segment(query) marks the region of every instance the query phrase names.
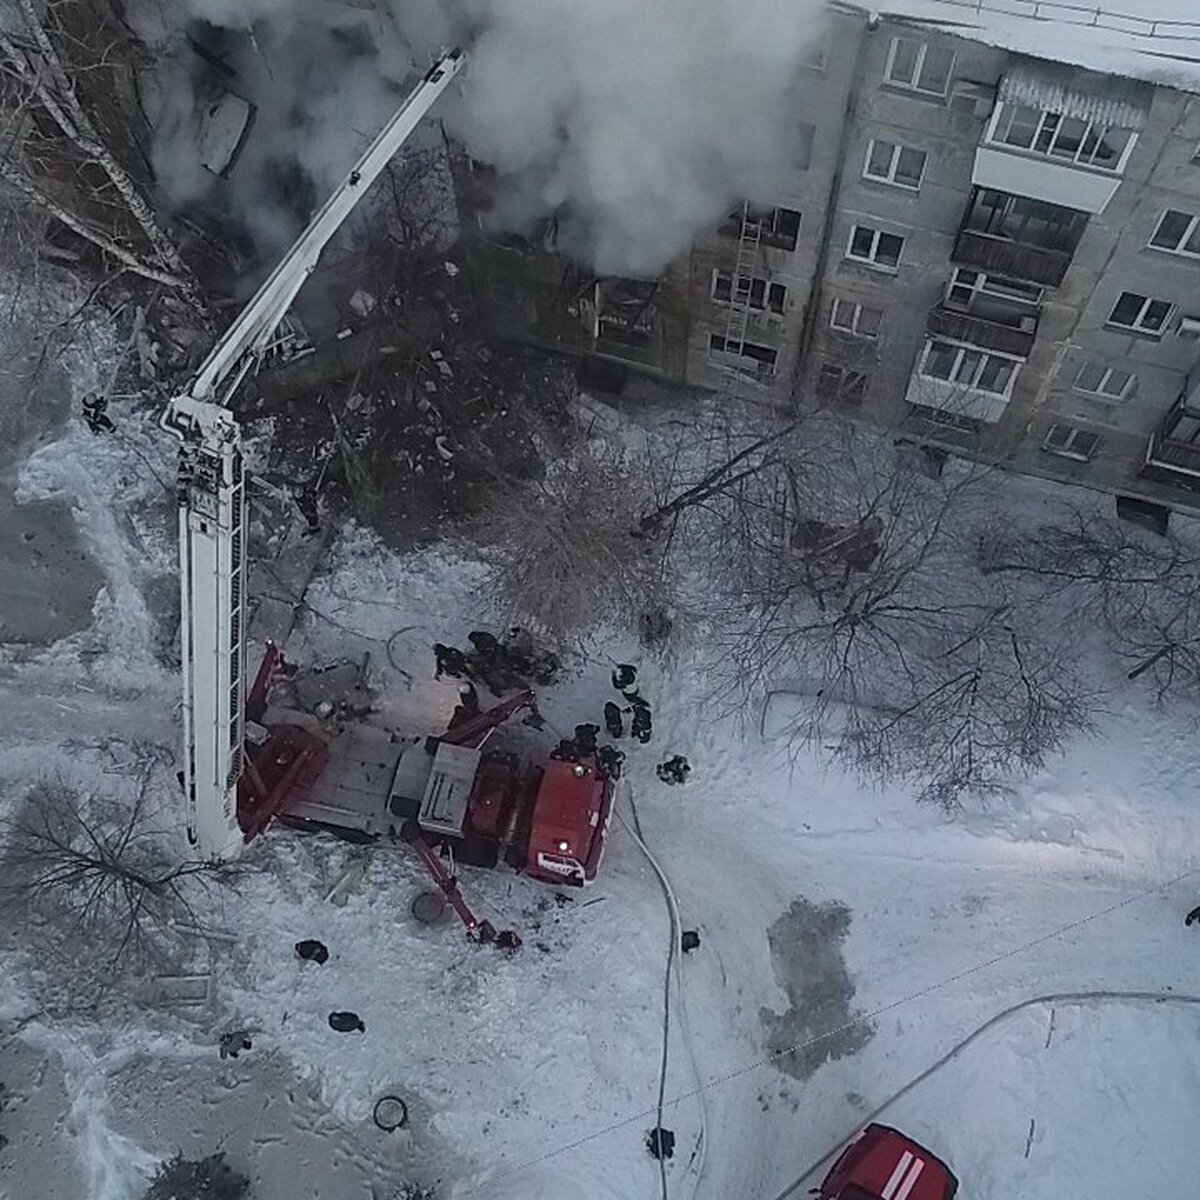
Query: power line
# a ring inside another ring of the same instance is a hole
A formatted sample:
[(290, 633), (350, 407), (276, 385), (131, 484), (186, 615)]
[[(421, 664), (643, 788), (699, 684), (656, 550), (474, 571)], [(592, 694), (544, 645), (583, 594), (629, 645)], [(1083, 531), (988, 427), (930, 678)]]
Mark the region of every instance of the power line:
[[(1161, 892), (1200, 872), (1200, 867), (1191, 867), (1169, 879), (1144, 889), (1106, 907), (1056, 927), (1045, 933), (876, 1008), (836, 1027), (714, 1077), (695, 1088), (678, 1093), (667, 1102), (672, 1105), (729, 1083), (780, 1058), (836, 1037), (978, 973), (1115, 913), (1150, 896)], [(657, 1106), (640, 1110), (569, 1142), (526, 1160), (490, 1180), (495, 1182), (511, 1178), (532, 1167), (569, 1153), (589, 1143), (655, 1115)], [(474, 1187), (465, 1192), (466, 1197), (476, 1193), (479, 1189)]]

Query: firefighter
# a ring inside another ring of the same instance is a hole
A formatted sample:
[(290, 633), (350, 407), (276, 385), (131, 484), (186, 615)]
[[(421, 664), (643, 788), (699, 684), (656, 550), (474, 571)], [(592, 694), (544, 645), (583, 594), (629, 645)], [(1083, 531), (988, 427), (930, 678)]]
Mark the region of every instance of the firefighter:
[(330, 1013), (328, 1017), (328, 1024), (334, 1030), (340, 1032), (365, 1032), (365, 1024), (357, 1013), (350, 1011), (336, 1011)]
[(451, 716), (448, 728), (453, 729), (479, 714), (481, 710), (478, 694), (474, 685), (468, 681), (459, 686), (460, 699)]
[(1200, 922), (1200, 905), (1190, 911), (1185, 918), (1185, 925), (1189, 926), (1196, 922)]
[(587, 757), (594, 756), (597, 751), (597, 736), (599, 732), (599, 725), (589, 723), (587, 724), (576, 724), (574, 731), (574, 741), (578, 749), (580, 757)]
[(102, 395), (95, 393), (89, 393), (82, 400), (83, 417), (88, 427), (93, 434), (98, 434), (102, 432), (115, 432), (115, 426), (111, 418), (107, 415), (108, 399)]
[(511, 686), (511, 677), (506, 667), (500, 644), (494, 636), (482, 631), (473, 631), (467, 635), (473, 649), (465, 657), (468, 672), (482, 681), (493, 695), (499, 697)]
[(627, 701), (632, 702), (641, 694), (637, 680), (637, 672), (635, 667), (629, 664), (618, 663), (614, 669), (611, 676), (613, 686), (619, 691)]
[(642, 744), (646, 744), (651, 740), (652, 732), (652, 720), (650, 706), (639, 697), (634, 697), (632, 705), (631, 736), (635, 738)]
[(597, 759), (602, 769), (607, 776), (614, 781), (620, 780), (622, 768), (625, 757), (624, 752), (608, 744), (598, 748)]
[(552, 759), (567, 761), (577, 761), (580, 757), (579, 747), (573, 738), (563, 738), (548, 755)]
[(500, 650), (500, 645), (497, 639), (491, 634), (481, 631), (473, 631), (468, 634), (468, 640), (474, 648), (474, 653), (481, 662), (490, 664), (497, 660)]
[(529, 631), (519, 626), (512, 626), (506, 634), (500, 649), (503, 662), (514, 672), (527, 679), (533, 672), (534, 664), (534, 646), (532, 636)]
[(609, 701), (604, 704), (604, 720), (606, 731), (611, 738), (620, 738), (624, 736), (624, 724), (622, 711), (616, 703)]
[(309, 538), (317, 535), (320, 531), (317, 497), (313, 490), (306, 488), (297, 493), (294, 497), (297, 508), (306, 521), (306, 529), (303, 536)]
[(560, 664), (557, 656), (551, 652), (543, 650), (535, 655), (531, 663), (531, 678), (534, 683), (540, 686), (547, 686), (553, 683), (558, 672)]
[(433, 647), (436, 661), (435, 679), (440, 679), (444, 674), (454, 678), (462, 678), (468, 674), (468, 667), (466, 658), (462, 652), (456, 648), (439, 643), (435, 643)]
[(676, 755), (659, 764), (656, 769), (656, 773), (659, 779), (669, 785), (684, 784), (690, 771), (690, 765), (685, 757)]
[(242, 1050), (250, 1050), (253, 1045), (245, 1030), (236, 1030), (222, 1034), (219, 1040), (219, 1051), (221, 1059), (230, 1058), (236, 1059)]

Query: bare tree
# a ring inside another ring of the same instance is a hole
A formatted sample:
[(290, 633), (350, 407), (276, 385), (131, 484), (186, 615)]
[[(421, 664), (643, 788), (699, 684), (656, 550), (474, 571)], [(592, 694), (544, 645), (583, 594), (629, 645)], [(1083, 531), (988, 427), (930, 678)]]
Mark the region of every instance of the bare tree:
[(795, 425), (761, 431), (769, 423), (759, 411), (754, 422), (698, 419), (676, 422), (647, 436), (645, 442), (633, 451), (620, 444), (613, 434), (593, 435), (561, 451), (551, 446), (544, 476), (531, 483), (502, 480), (493, 504), (469, 529), (491, 570), (489, 584), (517, 613), (535, 618), (554, 636), (569, 641), (608, 622), (637, 622), (649, 638), (662, 626), (660, 614), (676, 601), (671, 560), (680, 537), (681, 522), (739, 490), (744, 483), (776, 461)]
[(173, 1157), (162, 1163), (143, 1200), (242, 1200), (250, 1194), (250, 1181), (248, 1177), (232, 1169), (226, 1161), (224, 1152), (218, 1152), (201, 1159), (187, 1159), (178, 1151)]
[(198, 861), (176, 861), (170, 856), (163, 833), (150, 818), (147, 786), (141, 787), (133, 801), (126, 804), (98, 794), (82, 795), (62, 782), (46, 782), (32, 789), (6, 830), (3, 892), (9, 908), (22, 904), (94, 946), (104, 946), (111, 965), (127, 957), (136, 962), (159, 953), (171, 921), (181, 917), (194, 921), (193, 905), (201, 889), (233, 879), (237, 865)]
[(952, 807), (965, 793), (993, 788), (1012, 770), (1034, 768), (1070, 733), (1088, 725), (1089, 699), (1065, 649), (1014, 592), (976, 569), (970, 542), (972, 499), (980, 474), (966, 468), (952, 479), (930, 478), (908, 454), (844, 427), (839, 438), (826, 443), (819, 458), (756, 477), (749, 493), (724, 506), (709, 530), (711, 577), (720, 580), (713, 616), (724, 693), (740, 706), (763, 696), (792, 692), (800, 705), (783, 727), (792, 744), (830, 744), (838, 757), (875, 776), (904, 776), (922, 783), (924, 797)]
[(0, 109), (4, 119), (0, 177), (32, 206), (98, 249), (117, 268), (171, 289), (193, 309), (203, 314), (205, 306), (195, 278), (157, 216), (128, 161), (133, 155), (130, 140), (124, 138), (125, 162), (112, 147), (118, 139), (110, 86), (109, 120), (103, 133), (89, 108), (105, 94), (104, 81), (120, 50), (130, 52), (132, 36), (100, 18), (100, 11), (77, 0), (55, 0), (41, 5), (34, 0), (10, 0), (0, 25)]
[(1177, 538), (1155, 536), (1110, 518), (1076, 512), (1067, 523), (1043, 526), (1025, 536), (999, 526), (989, 528), (979, 540), (979, 559), (982, 570), (994, 576), (1018, 577), (1037, 586), (1049, 601), (1070, 606), (1077, 618), (1094, 621), (1107, 633), (1109, 645), (1124, 663), (1130, 680), (1146, 676), (1153, 681), (1160, 699), (1173, 692), (1200, 695), (1200, 554)]

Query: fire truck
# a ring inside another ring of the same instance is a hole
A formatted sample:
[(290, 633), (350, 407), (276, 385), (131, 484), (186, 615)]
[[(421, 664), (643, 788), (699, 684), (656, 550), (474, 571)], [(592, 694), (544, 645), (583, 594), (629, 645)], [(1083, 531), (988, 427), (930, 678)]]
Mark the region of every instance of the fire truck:
[(959, 1183), (945, 1163), (901, 1132), (888, 1126), (873, 1123), (866, 1126), (843, 1150), (817, 1191), (820, 1200), (953, 1200)]
[(268, 646), (252, 687), (247, 689), (246, 486), (240, 427), (229, 406), (239, 387), (280, 346), (284, 317), (334, 234), (464, 66), (464, 54), (456, 49), (444, 54), (421, 79), (217, 343), (183, 392), (169, 402), (160, 424), (180, 441), (178, 495), (184, 752), (180, 776), (186, 798), (189, 842), (202, 859), (230, 859), (279, 817), (360, 838), (402, 837), (413, 845), (473, 935), (488, 940), (498, 935), (470, 914), (442, 855), (457, 855), (458, 861), (494, 866), (501, 858), (537, 878), (558, 884), (582, 885), (596, 877), (612, 807), (614, 784), (593, 757), (524, 765), (513, 755), (482, 744), (515, 713), (535, 706), (532, 692), (518, 694), (435, 735), (409, 738), (365, 724), (331, 735), (311, 714), (271, 710), (272, 685), (287, 667), (277, 646)]

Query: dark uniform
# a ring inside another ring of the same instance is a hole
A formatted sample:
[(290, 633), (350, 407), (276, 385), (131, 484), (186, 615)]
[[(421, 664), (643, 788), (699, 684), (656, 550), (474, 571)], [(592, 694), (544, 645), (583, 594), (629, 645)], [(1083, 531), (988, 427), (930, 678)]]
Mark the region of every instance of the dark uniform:
[(594, 724), (576, 724), (574, 732), (574, 740), (581, 757), (594, 756), (597, 750), (597, 736), (599, 732), (599, 726)]
[(85, 396), (82, 402), (83, 417), (90, 430), (94, 434), (115, 431), (115, 425), (107, 413), (108, 401), (106, 397), (94, 393)]
[(610, 745), (600, 746), (597, 753), (597, 760), (605, 774), (614, 781), (619, 781), (625, 756), (624, 752)]
[(604, 720), (607, 733), (611, 738), (619, 738), (624, 736), (624, 724), (621, 709), (616, 703), (609, 701), (604, 704)]
[(454, 678), (461, 678), (467, 674), (467, 664), (466, 659), (462, 652), (456, 648), (439, 643), (435, 643), (433, 647), (436, 661), (435, 679), (440, 679), (444, 674)]
[(635, 698), (632, 708), (631, 733), (640, 743), (645, 744), (651, 740), (652, 732), (652, 720), (650, 706), (639, 698)]

